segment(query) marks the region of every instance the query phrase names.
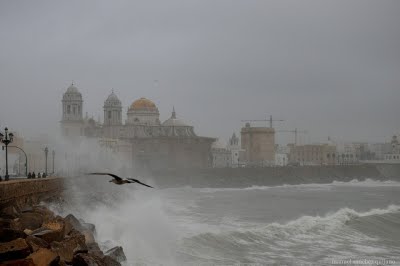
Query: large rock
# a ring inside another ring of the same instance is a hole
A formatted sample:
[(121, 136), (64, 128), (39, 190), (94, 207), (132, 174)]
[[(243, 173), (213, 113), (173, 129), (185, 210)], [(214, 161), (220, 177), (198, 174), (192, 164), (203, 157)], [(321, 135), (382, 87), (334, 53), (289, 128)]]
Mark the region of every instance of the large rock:
[(32, 212), (38, 213), (42, 215), (44, 222), (46, 222), (55, 219), (55, 214), (51, 211), (45, 207), (43, 206), (34, 206)]
[(10, 225), (12, 221), (12, 219), (8, 218), (10, 219), (4, 218), (0, 218), (0, 228), (10, 228)]
[(53, 220), (45, 222), (42, 225), (42, 227), (55, 231), (62, 231), (63, 235), (65, 231), (65, 221), (60, 217)]
[(2, 264), (0, 265), (7, 266), (36, 266), (31, 258), (25, 258), (27, 259), (23, 259), (8, 261), (2, 262)]
[(23, 232), (22, 231), (8, 228), (0, 228), (0, 243), (3, 242), (8, 242), (14, 240), (18, 238), (25, 238), (26, 236), (27, 235)]
[(25, 229), (36, 230), (34, 229), (40, 228), (44, 220), (41, 214), (39, 213), (25, 212), (27, 213), (21, 213), (19, 217), (13, 221), (11, 226), (14, 230), (15, 229), (23, 231)]
[(83, 223), (82, 226), (84, 229), (88, 230), (94, 235), (96, 235), (96, 229), (94, 224), (88, 223)]
[(33, 231), (31, 235), (42, 239), (49, 243), (53, 242), (54, 241), (61, 241), (63, 238), (63, 232), (61, 231), (54, 231), (49, 229), (43, 228), (41, 228), (34, 231)]
[(30, 247), (32, 252), (35, 252), (42, 248), (50, 248), (50, 245), (44, 240), (40, 238), (31, 235), (27, 237), (25, 239), (27, 243)]
[(72, 263), (75, 266), (109, 266), (102, 260), (103, 259), (92, 254), (86, 253), (79, 253), (74, 256)]
[(108, 256), (109, 256), (119, 262), (121, 262), (126, 261), (126, 257), (124, 253), (123, 248), (121, 246), (117, 246), (105, 252), (105, 255)]
[(65, 234), (69, 234), (72, 230), (73, 229), (80, 231), (82, 228), (82, 226), (78, 219), (73, 215), (71, 213), (64, 218), (65, 224)]
[(31, 232), (31, 235), (38, 237), (44, 240), (49, 243), (53, 242), (54, 241), (62, 241), (64, 237), (65, 225), (64, 221), (63, 221), (62, 218), (60, 218), (46, 222), (43, 223), (42, 227)]
[(30, 255), (28, 258), (31, 258), (35, 264), (35, 265), (46, 266), (56, 266), (60, 260), (60, 258), (57, 254), (52, 251), (48, 249), (40, 248), (40, 249)]
[(18, 217), (19, 216), (19, 212), (17, 210), (14, 206), (8, 206), (10, 207), (3, 208), (1, 211), (0, 217), (1, 216), (3, 218), (13, 219)]
[(84, 235), (85, 239), (85, 243), (87, 244), (91, 244), (95, 242), (95, 239), (91, 231), (87, 230), (83, 230), (82, 232), (81, 230), (82, 235)]
[(110, 266), (121, 266), (121, 263), (117, 261), (109, 256), (104, 256), (102, 259), (105, 265)]
[(51, 250), (60, 256), (61, 260), (69, 263), (72, 262), (72, 261), (74, 254), (81, 253), (87, 253), (88, 249), (86, 245), (85, 244), (85, 237), (77, 231), (75, 230), (63, 240), (59, 242), (55, 241), (56, 242), (51, 243)]
[(21, 214), (22, 213), (27, 212), (32, 212), (33, 211), (33, 207), (31, 206), (25, 206), (21, 208), (20, 209)]
[(26, 257), (30, 254), (30, 249), (28, 245), (24, 239), (20, 238), (17, 239), (9, 242), (4, 243), (0, 243), (0, 262), (3, 261), (11, 260), (22, 259)]
[(96, 243), (90, 243), (92, 244), (87, 244), (88, 250), (89, 253), (97, 256), (102, 257), (104, 256), (104, 254), (99, 247), (100, 246)]

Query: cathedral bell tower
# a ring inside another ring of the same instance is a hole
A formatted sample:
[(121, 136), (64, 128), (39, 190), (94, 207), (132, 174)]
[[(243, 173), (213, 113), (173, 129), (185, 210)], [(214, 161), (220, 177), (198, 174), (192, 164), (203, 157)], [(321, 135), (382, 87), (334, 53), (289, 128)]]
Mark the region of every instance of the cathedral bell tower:
[(112, 92), (108, 97), (104, 103), (104, 126), (103, 124), (104, 133), (105, 137), (112, 138), (118, 138), (119, 134), (120, 128), (122, 125), (122, 106), (121, 102), (113, 91)]
[(82, 95), (74, 85), (73, 82), (67, 89), (63, 96), (62, 101), (62, 116), (61, 125), (62, 135), (70, 137), (79, 136), (83, 136), (84, 134), (83, 126), (84, 126), (82, 113), (83, 105)]

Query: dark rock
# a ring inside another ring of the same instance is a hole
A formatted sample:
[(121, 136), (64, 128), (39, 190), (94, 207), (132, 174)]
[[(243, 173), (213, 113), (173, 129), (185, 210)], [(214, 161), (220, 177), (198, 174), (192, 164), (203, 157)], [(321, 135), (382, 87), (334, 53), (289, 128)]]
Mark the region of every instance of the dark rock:
[(109, 256), (104, 256), (102, 259), (105, 265), (110, 266), (121, 266), (121, 263), (117, 261)]
[(8, 242), (18, 238), (25, 238), (26, 236), (27, 235), (23, 232), (19, 230), (12, 229), (6, 228), (0, 228), (0, 243)]
[(20, 209), (21, 214), (22, 213), (27, 212), (32, 212), (33, 211), (33, 207), (29, 206), (27, 206)]
[(44, 220), (43, 219), (42, 215), (40, 213), (24, 212), (26, 213), (21, 213), (20, 216), (11, 223), (11, 228), (23, 231), (25, 229), (36, 230), (34, 229), (40, 228)]
[(124, 253), (123, 248), (121, 246), (117, 246), (105, 252), (105, 255), (108, 256), (109, 256), (119, 262), (121, 262), (126, 261), (126, 257)]
[(59, 264), (57, 265), (60, 266), (67, 266), (72, 264), (68, 264), (64, 261), (60, 260)]
[(4, 218), (0, 218), (0, 228), (10, 228), (10, 225), (12, 221), (12, 219), (8, 218), (10, 219)]
[(104, 254), (99, 247), (100, 246), (96, 243), (90, 243), (92, 244), (87, 244), (88, 250), (89, 253), (97, 256), (102, 257), (104, 256)]
[(71, 262), (73, 258), (74, 254), (83, 253), (87, 253), (88, 249), (86, 245), (85, 244), (85, 237), (77, 231), (73, 230), (75, 231), (65, 239), (59, 242), (55, 241), (56, 242), (51, 243), (51, 250), (55, 252), (55, 253), (59, 255), (62, 261)]
[(87, 246), (79, 245), (73, 250), (73, 255), (75, 255), (81, 253), (88, 253), (88, 249)]
[(50, 248), (50, 245), (44, 240), (35, 236), (29, 235), (31, 236), (27, 236), (25, 240), (30, 247), (32, 252), (35, 252), (41, 248)]
[(56, 217), (56, 220), (49, 221), (43, 223), (42, 227), (32, 232), (31, 235), (41, 238), (47, 242), (50, 243), (54, 241), (61, 241), (64, 237), (65, 224), (63, 220), (61, 219), (57, 219)]
[(78, 231), (82, 229), (82, 226), (78, 219), (73, 215), (71, 213), (64, 218), (65, 224), (65, 234), (69, 234), (72, 230), (73, 229), (78, 230)]
[(73, 258), (72, 264), (75, 266), (109, 266), (103, 262), (102, 258), (96, 256), (92, 254), (84, 253), (78, 253), (80, 254), (76, 254)]
[(42, 215), (44, 222), (46, 222), (55, 219), (55, 214), (51, 211), (50, 210), (43, 206), (34, 206), (32, 212), (38, 213)]
[(58, 265), (59, 260), (60, 262), (60, 257), (55, 253), (52, 251), (48, 249), (40, 248), (39, 250), (31, 254), (28, 258), (31, 258), (35, 264), (35, 265), (52, 266)]
[(0, 261), (14, 260), (18, 259), (22, 259), (28, 256), (30, 252), (30, 249), (25, 240), (21, 238), (20, 238), (4, 243), (0, 243)]
[(53, 242), (54, 241), (60, 241), (63, 239), (63, 235), (62, 231), (55, 231), (44, 228), (40, 228), (40, 229), (33, 231), (32, 234), (34, 236), (42, 239), (49, 243)]
[(8, 206), (10, 207), (3, 208), (0, 215), (2, 218), (13, 219), (17, 218), (19, 216), (19, 212), (17, 210), (14, 206)]
[(9, 266), (36, 266), (31, 258), (25, 258), (27, 259), (23, 259), (8, 261), (2, 262), (2, 264), (0, 265)]

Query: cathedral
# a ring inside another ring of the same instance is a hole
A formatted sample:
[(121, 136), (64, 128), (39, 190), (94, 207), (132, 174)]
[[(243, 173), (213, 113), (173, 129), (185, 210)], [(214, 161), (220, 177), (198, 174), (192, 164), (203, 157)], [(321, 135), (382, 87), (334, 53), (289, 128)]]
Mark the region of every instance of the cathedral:
[(130, 158), (133, 168), (158, 169), (185, 168), (206, 168), (211, 166), (211, 146), (215, 138), (197, 136), (194, 130), (193, 126), (187, 124), (178, 118), (174, 109), (173, 110), (170, 118), (162, 123), (159, 118), (159, 111), (157, 107), (151, 100), (144, 98), (137, 99), (129, 106), (125, 123), (122, 120), (122, 103), (113, 91), (106, 99), (103, 107), (104, 113), (103, 124), (93, 119), (83, 115), (83, 100), (82, 95), (73, 83), (67, 89), (62, 98), (62, 114), (61, 127), (62, 135), (70, 139), (78, 136), (94, 138), (98, 138), (101, 143), (116, 143), (120, 141), (128, 143), (129, 147)]

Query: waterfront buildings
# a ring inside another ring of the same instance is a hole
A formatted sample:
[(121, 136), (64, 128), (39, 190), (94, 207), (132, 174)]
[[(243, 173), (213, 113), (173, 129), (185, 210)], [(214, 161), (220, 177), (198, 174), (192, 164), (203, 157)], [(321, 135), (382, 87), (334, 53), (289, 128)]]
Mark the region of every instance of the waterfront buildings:
[(289, 160), (290, 148), (289, 146), (284, 146), (276, 145), (275, 152), (275, 166), (285, 166), (289, 164)]
[(390, 152), (385, 154), (383, 160), (388, 163), (400, 163), (400, 142), (397, 136), (396, 135), (392, 137), (390, 144)]
[(78, 89), (73, 84), (67, 88), (62, 99), (62, 110), (61, 131), (64, 136), (71, 140), (75, 137), (80, 136), (98, 138), (101, 144), (119, 150), (130, 151), (130, 158), (135, 169), (141, 168), (148, 169), (183, 168), (203, 168), (211, 166), (211, 145), (215, 140), (214, 138), (197, 136), (192, 125), (187, 124), (182, 120), (178, 118), (174, 108), (170, 118), (161, 123), (159, 117), (160, 113), (155, 103), (148, 99), (142, 98), (136, 100), (128, 107), (126, 123), (122, 122), (122, 103), (113, 91), (106, 99), (103, 106), (104, 116), (104, 123), (96, 122), (93, 118), (83, 117), (83, 98)]
[(330, 144), (318, 144), (296, 145), (290, 145), (290, 150), (289, 159), (290, 163), (302, 165), (336, 165), (336, 159), (337, 155), (335, 146)]
[(241, 146), (243, 150), (243, 158), (241, 158), (241, 161), (248, 166), (263, 166), (274, 165), (275, 157), (275, 132), (274, 128), (266, 127), (251, 127), (250, 123), (246, 123), (245, 127), (241, 128)]
[(219, 168), (232, 167), (232, 164), (231, 151), (228, 150), (225, 145), (224, 145), (218, 140), (216, 140), (212, 145), (211, 153), (212, 159), (212, 167), (215, 168)]

